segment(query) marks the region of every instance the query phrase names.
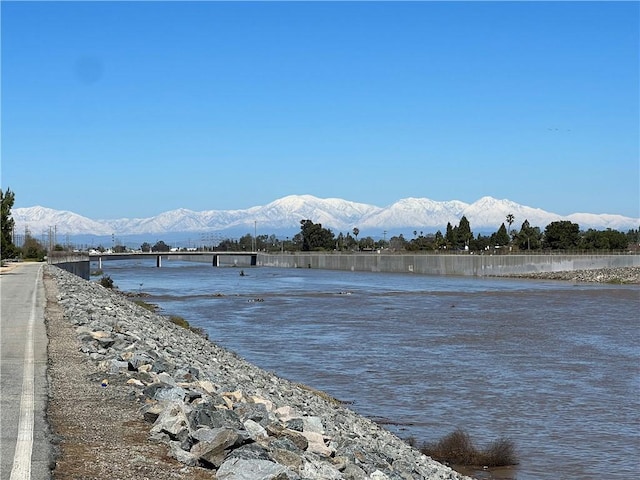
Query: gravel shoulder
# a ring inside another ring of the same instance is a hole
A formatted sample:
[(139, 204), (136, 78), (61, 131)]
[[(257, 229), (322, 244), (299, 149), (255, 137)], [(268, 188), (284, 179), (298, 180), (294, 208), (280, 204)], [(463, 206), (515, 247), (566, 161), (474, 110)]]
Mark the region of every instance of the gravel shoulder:
[(114, 384), (106, 388), (101, 387), (104, 376), (80, 350), (80, 345), (74, 328), (63, 316), (63, 311), (57, 302), (58, 289), (55, 280), (46, 273), (44, 280), (47, 300), (45, 318), (49, 340), (49, 392), (48, 418), (51, 428), (57, 457), (52, 475), (54, 479), (102, 480), (107, 479), (136, 480), (149, 479), (176, 479), (187, 478), (196, 480), (213, 478), (211, 472), (199, 467), (189, 467), (168, 456), (166, 446), (148, 441), (150, 425), (142, 419), (138, 406), (126, 391)]

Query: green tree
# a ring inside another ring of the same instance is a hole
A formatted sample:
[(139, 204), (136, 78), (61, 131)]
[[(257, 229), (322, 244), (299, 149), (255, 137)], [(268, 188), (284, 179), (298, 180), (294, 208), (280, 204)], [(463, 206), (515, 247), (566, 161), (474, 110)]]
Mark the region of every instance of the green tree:
[(555, 221), (557, 222), (552, 222), (545, 228), (543, 244), (544, 248), (555, 249), (573, 249), (578, 247), (580, 240), (580, 232), (578, 224), (567, 221)]
[(354, 227), (352, 231), (354, 235), (356, 243), (358, 242), (357, 238), (360, 232), (358, 228), (356, 227)]
[(353, 250), (357, 250), (358, 246), (357, 240), (348, 232), (345, 238), (343, 243), (345, 251), (346, 250), (353, 251)]
[(258, 248), (264, 250), (271, 252), (276, 252), (282, 250), (282, 243), (274, 233), (270, 235), (258, 235)]
[(491, 240), (491, 244), (494, 246), (507, 246), (510, 242), (510, 237), (508, 233), (504, 223), (503, 222), (497, 232), (492, 235)]
[(517, 246), (520, 250), (536, 250), (540, 248), (541, 244), (541, 232), (539, 227), (531, 227), (528, 221), (529, 220), (525, 220), (522, 225), (520, 230), (515, 237), (515, 242)]
[(250, 234), (245, 234), (245, 235), (241, 237), (238, 241), (238, 243), (240, 250), (248, 251), (252, 251), (253, 249), (253, 236)]
[(422, 231), (420, 236), (411, 240), (407, 246), (407, 250), (413, 251), (417, 251), (432, 250), (435, 248), (435, 235), (424, 236)]
[(16, 250), (13, 240), (14, 221), (11, 215), (11, 210), (13, 206), (15, 198), (15, 194), (8, 188), (4, 194), (1, 188), (0, 191), (1, 217), (1, 234), (0, 255), (1, 259), (11, 258), (15, 256)]
[(160, 240), (151, 248), (152, 252), (166, 252), (170, 251), (171, 247), (164, 242), (165, 241)]
[(140, 248), (142, 252), (150, 252), (152, 247), (148, 242), (144, 242), (141, 246)]
[(394, 250), (396, 251), (400, 251), (406, 249), (407, 245), (407, 241), (406, 240), (402, 234), (399, 234), (401, 235), (391, 237), (389, 241), (389, 247)]
[(302, 245), (301, 250), (304, 251), (327, 250), (333, 250), (335, 247), (335, 237), (331, 230), (323, 228), (320, 223), (316, 224), (309, 219), (300, 221), (301, 227)]
[(375, 241), (374, 240), (371, 236), (369, 236), (362, 238), (359, 242), (360, 251), (361, 250), (371, 250), (373, 249), (375, 245)]
[(452, 226), (450, 222), (448, 222), (446, 228), (445, 238), (447, 246), (447, 247), (451, 248), (455, 248), (455, 247), (457, 243), (457, 229)]
[(482, 251), (487, 250), (491, 243), (492, 236), (485, 236), (478, 233), (477, 238), (471, 240), (470, 245), (470, 250), (475, 251)]
[(629, 241), (627, 235), (616, 230), (608, 229), (604, 231), (599, 231), (592, 229), (588, 229), (582, 236), (580, 243), (580, 248), (586, 249), (603, 250), (623, 250), (628, 248)]
[(604, 233), (608, 237), (609, 243), (609, 248), (613, 250), (625, 250), (629, 248), (629, 240), (627, 236), (623, 233), (616, 230), (611, 229), (607, 229)]
[(470, 242), (473, 238), (473, 234), (470, 227), (470, 224), (466, 216), (462, 216), (458, 228), (457, 233), (457, 237), (458, 247), (469, 247)]
[(31, 260), (43, 261), (47, 254), (45, 247), (35, 238), (30, 235), (26, 235), (24, 243), (22, 247), (22, 252), (23, 258)]
[(375, 243), (374, 248), (377, 249), (381, 249), (379, 250), (385, 249), (389, 247), (389, 241), (388, 241), (384, 238), (382, 239), (378, 239)]
[(216, 250), (221, 251), (237, 251), (241, 249), (238, 244), (238, 242), (228, 238), (225, 239), (219, 242), (218, 247), (217, 245)]

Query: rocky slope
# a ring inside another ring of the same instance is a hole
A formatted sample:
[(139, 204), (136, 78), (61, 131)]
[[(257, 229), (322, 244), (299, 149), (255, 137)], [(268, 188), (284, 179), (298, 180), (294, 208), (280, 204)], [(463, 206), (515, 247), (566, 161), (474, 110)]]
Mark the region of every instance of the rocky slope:
[(618, 268), (608, 268), (588, 270), (565, 271), (557, 272), (543, 272), (518, 275), (506, 275), (512, 277), (523, 278), (561, 280), (578, 282), (599, 283), (626, 284), (640, 284), (640, 267), (622, 267)]
[(49, 265), (47, 277), (51, 394), (49, 417), (61, 451), (53, 474), (54, 478), (117, 478), (125, 480), (147, 478), (287, 479), (458, 479), (467, 478), (428, 458), (376, 424), (354, 413), (334, 399), (311, 388), (284, 380), (249, 363), (200, 336), (130, 302), (120, 295)]

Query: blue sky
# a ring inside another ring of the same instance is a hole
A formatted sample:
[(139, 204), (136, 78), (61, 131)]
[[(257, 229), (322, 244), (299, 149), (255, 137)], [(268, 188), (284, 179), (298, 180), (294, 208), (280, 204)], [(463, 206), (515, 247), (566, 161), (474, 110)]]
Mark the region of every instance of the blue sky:
[(11, 188), (16, 194), (15, 208), (40, 205), (96, 218), (145, 217), (180, 207), (196, 210), (249, 208), (293, 193), (332, 197), (383, 206), (405, 197), (472, 202), (487, 195), (565, 215), (576, 212), (611, 213), (640, 218), (639, 31), (640, 8), (637, 2), (116, 2), (2, 2), (2, 189)]

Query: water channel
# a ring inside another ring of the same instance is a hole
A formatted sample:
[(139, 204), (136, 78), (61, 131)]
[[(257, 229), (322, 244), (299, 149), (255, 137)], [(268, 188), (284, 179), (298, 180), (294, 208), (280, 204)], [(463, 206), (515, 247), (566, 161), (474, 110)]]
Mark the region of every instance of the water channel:
[(217, 268), (193, 262), (168, 261), (160, 269), (150, 260), (104, 262), (103, 269), (121, 290), (150, 294), (147, 301), (158, 304), (165, 314), (179, 315), (207, 331), (211, 340), (259, 366), (291, 380), (308, 384), (349, 403), (352, 409), (379, 422), (402, 438), (413, 437), (419, 441), (435, 441), (461, 426), (479, 446), (501, 437), (514, 441), (521, 464), (494, 472), (476, 472), (478, 478), (539, 479), (624, 479), (638, 477), (640, 452), (640, 287), (560, 282), (332, 271), (309, 269), (244, 268)]

